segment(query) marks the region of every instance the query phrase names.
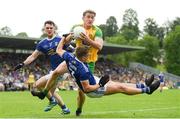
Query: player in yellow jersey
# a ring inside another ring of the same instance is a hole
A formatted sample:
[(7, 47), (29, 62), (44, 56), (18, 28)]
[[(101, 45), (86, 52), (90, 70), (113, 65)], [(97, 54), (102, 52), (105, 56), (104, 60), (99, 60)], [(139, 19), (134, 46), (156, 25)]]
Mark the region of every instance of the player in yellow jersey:
[(101, 29), (95, 25), (93, 25), (93, 23), (95, 19), (96, 13), (94, 11), (90, 10), (86, 10), (83, 14), (83, 18), (82, 18), (84, 23), (83, 24), (75, 25), (72, 29), (73, 31), (73, 28), (77, 26), (81, 26), (85, 28), (86, 32), (86, 34), (81, 33), (81, 37), (80, 39), (76, 39), (76, 47), (78, 47), (84, 45), (88, 45), (90, 48), (89, 54), (90, 54), (88, 58), (88, 65), (92, 72), (93, 73), (94, 73), (95, 63), (96, 62), (98, 58), (98, 54), (97, 54), (99, 50), (101, 50), (103, 46), (103, 38), (102, 40), (103, 35)]
[[(80, 39), (76, 39), (76, 47), (83, 46), (81, 45), (86, 45), (90, 47), (88, 58), (88, 66), (91, 72), (94, 73), (95, 65), (96, 60), (97, 62), (98, 56), (98, 51), (100, 51), (102, 49), (103, 45), (103, 35), (101, 29), (99, 28), (95, 25), (93, 25), (95, 19), (96, 13), (92, 10), (87, 10), (83, 12), (83, 18), (82, 16), (83, 24), (75, 25), (72, 29), (76, 27), (77, 26), (81, 26), (86, 29), (86, 34), (82, 33), (81, 32), (81, 37)], [(79, 116), (81, 114), (83, 105), (85, 101), (85, 97), (84, 93), (80, 90), (79, 89), (79, 94), (77, 100), (77, 106), (78, 106), (76, 111), (76, 115)]]
[(31, 71), (28, 77), (27, 83), (30, 91), (33, 89), (33, 85), (35, 82), (35, 78), (33, 73)]

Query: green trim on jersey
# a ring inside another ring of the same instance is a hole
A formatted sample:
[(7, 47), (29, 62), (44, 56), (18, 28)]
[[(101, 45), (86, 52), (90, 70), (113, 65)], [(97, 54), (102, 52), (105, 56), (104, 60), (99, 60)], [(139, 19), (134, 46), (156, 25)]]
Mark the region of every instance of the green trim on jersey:
[(93, 26), (96, 30), (95, 36), (98, 37), (102, 38), (103, 37), (102, 30), (98, 27), (94, 25)]
[(94, 74), (95, 66), (95, 62), (90, 62), (89, 61), (88, 66), (92, 74)]

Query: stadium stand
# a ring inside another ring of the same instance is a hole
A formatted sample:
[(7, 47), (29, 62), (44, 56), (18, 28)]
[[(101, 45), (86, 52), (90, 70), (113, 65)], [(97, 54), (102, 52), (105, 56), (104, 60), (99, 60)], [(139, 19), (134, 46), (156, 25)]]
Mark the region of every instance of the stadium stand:
[(32, 70), (35, 77), (35, 79), (37, 79), (42, 75), (46, 74), (48, 67), (49, 67), (48, 62), (45, 61), (47, 60), (43, 60), (42, 61), (43, 57), (38, 60), (34, 63), (33, 62), (30, 66), (20, 69), (20, 71), (11, 71), (12, 67), (16, 65), (18, 63), (24, 59), (28, 56), (28, 54), (24, 54), (20, 53), (21, 54), (15, 53), (0, 53), (0, 83), (4, 84), (5, 88), (5, 90), (24, 90), (28, 88), (27, 85), (26, 81), (27, 81), (29, 74)]
[[(30, 65), (21, 69), (19, 70), (21, 71), (13, 71), (15, 72), (10, 71), (14, 65), (15, 66), (18, 63), (22, 61), (33, 51), (38, 40), (34, 38), (20, 38), (12, 37), (0, 36), (0, 86), (0, 90), (12, 91), (21, 90), (27, 90), (28, 88), (28, 80), (27, 80), (30, 73), (31, 71), (34, 76), (35, 80), (39, 79), (41, 77), (40, 76), (44, 75), (48, 72), (50, 72), (46, 69), (50, 69), (49, 67), (49, 63), (44, 56), (40, 57), (40, 58)], [(152, 72), (147, 72), (147, 71), (140, 68), (125, 67), (122, 65), (117, 64), (110, 60), (103, 58), (99, 58), (98, 63), (97, 61), (96, 66), (95, 75), (100, 76), (107, 73), (111, 75), (111, 80), (113, 80), (121, 82), (126, 82), (131, 83), (144, 82), (145, 78), (149, 77)], [(120, 45), (109, 44), (105, 43), (102, 52), (101, 50), (101, 54), (105, 55), (108, 54), (113, 54), (127, 51), (140, 50), (145, 49), (142, 47), (120, 46)], [(76, 86), (69, 77), (67, 80), (70, 80), (68, 84), (64, 83), (67, 86), (64, 86), (62, 82), (59, 86), (59, 88), (66, 87), (71, 90), (72, 89), (76, 89)], [(170, 80), (165, 80), (166, 82), (165, 84), (169, 87), (174, 87), (174, 83)]]
[[(49, 68), (49, 62), (47, 62), (43, 56), (38, 59), (37, 61), (28, 66), (23, 68), (18, 71), (10, 71), (13, 66), (24, 59), (28, 56), (28, 54), (6, 53), (0, 53), (0, 90), (12, 91), (23, 90), (27, 90), (28, 88), (28, 78), (31, 71), (34, 76), (35, 80), (39, 79), (41, 75), (43, 75), (47, 73)], [(100, 76), (107, 73), (110, 74), (112, 80), (120, 82), (133, 83), (144, 82), (145, 78), (149, 77), (152, 74), (148, 72), (144, 72), (143, 70), (139, 69), (131, 69), (122, 65), (120, 65), (108, 59), (103, 58), (99, 58), (96, 65), (95, 75)], [(62, 89), (67, 89), (71, 90), (77, 88), (75, 84), (73, 83), (71, 78), (70, 79), (69, 75), (67, 79), (69, 82), (66, 81), (60, 84), (59, 88)], [(167, 79), (165, 84), (169, 87), (173, 87), (174, 83)]]

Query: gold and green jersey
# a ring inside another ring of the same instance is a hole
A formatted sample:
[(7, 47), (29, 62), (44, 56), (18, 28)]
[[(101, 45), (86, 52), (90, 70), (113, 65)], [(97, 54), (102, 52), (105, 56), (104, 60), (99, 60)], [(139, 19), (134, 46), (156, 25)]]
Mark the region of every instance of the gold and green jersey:
[[(89, 53), (88, 62), (96, 62), (98, 58), (98, 54), (96, 53), (98, 53), (98, 49), (93, 47), (89, 45), (88, 45), (89, 44), (84, 42), (80, 39), (76, 39), (76, 47), (78, 47), (82, 45), (87, 45), (90, 47)], [(89, 29), (84, 29), (86, 30), (86, 34), (88, 35), (91, 40), (95, 40), (96, 37), (98, 37), (102, 38), (102, 33), (101, 29), (94, 25)], [(79, 25), (75, 25), (72, 29), (72, 31), (74, 27), (75, 28), (77, 26), (82, 26), (83, 28), (83, 25), (81, 24)]]

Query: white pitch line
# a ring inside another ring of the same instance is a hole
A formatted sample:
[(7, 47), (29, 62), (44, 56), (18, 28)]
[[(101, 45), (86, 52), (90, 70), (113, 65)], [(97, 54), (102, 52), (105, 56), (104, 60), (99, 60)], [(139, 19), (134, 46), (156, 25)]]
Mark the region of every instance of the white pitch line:
[[(89, 115), (100, 114), (115, 113), (122, 113), (133, 112), (137, 112), (152, 111), (167, 110), (180, 109), (180, 107), (166, 107), (162, 108), (154, 108), (144, 109), (130, 110), (115, 111), (110, 111), (96, 112), (88, 112), (82, 114), (84, 115)], [(59, 117), (55, 118), (57, 117), (53, 118), (50, 118), (46, 117), (48, 118), (44, 117), (44, 118), (39, 117), (37, 118), (33, 117), (29, 118), (30, 117), (27, 117), (23, 118), (0, 118), (1, 119), (55, 119), (59, 118), (62, 119), (66, 119), (68, 118)], [(122, 119), (140, 119), (138, 118), (119, 118)], [(165, 119), (163, 118), (147, 118), (150, 119)], [(69, 117), (69, 119), (76, 119), (78, 118), (73, 118)], [(83, 119), (91, 119), (89, 118), (80, 118)], [(118, 119), (116, 118), (108, 118), (111, 119)], [(174, 119), (172, 118), (165, 118), (168, 119)], [(143, 119), (148, 119), (146, 118), (140, 118)], [(180, 119), (180, 118), (174, 118), (176, 119)], [(99, 119), (97, 118), (92, 118), (95, 119)]]
[(156, 111), (163, 110), (176, 109), (180, 109), (180, 107), (165, 107), (163, 108), (156, 108), (142, 109), (132, 110), (128, 110), (114, 111), (110, 111), (96, 112), (90, 112), (84, 113), (85, 115), (88, 114), (92, 115), (97, 114), (101, 114), (114, 113), (121, 113), (134, 112), (138, 112), (151, 111)]
[[(65, 118), (58, 117), (54, 118), (0, 118), (1, 119), (78, 119), (78, 117), (74, 118), (69, 117), (71, 118)], [(148, 118), (104, 118), (107, 119), (180, 119), (180, 118), (150, 118), (146, 117)], [(93, 117), (89, 118), (83, 118), (79, 117), (79, 119), (103, 119), (101, 118), (91, 118)]]

